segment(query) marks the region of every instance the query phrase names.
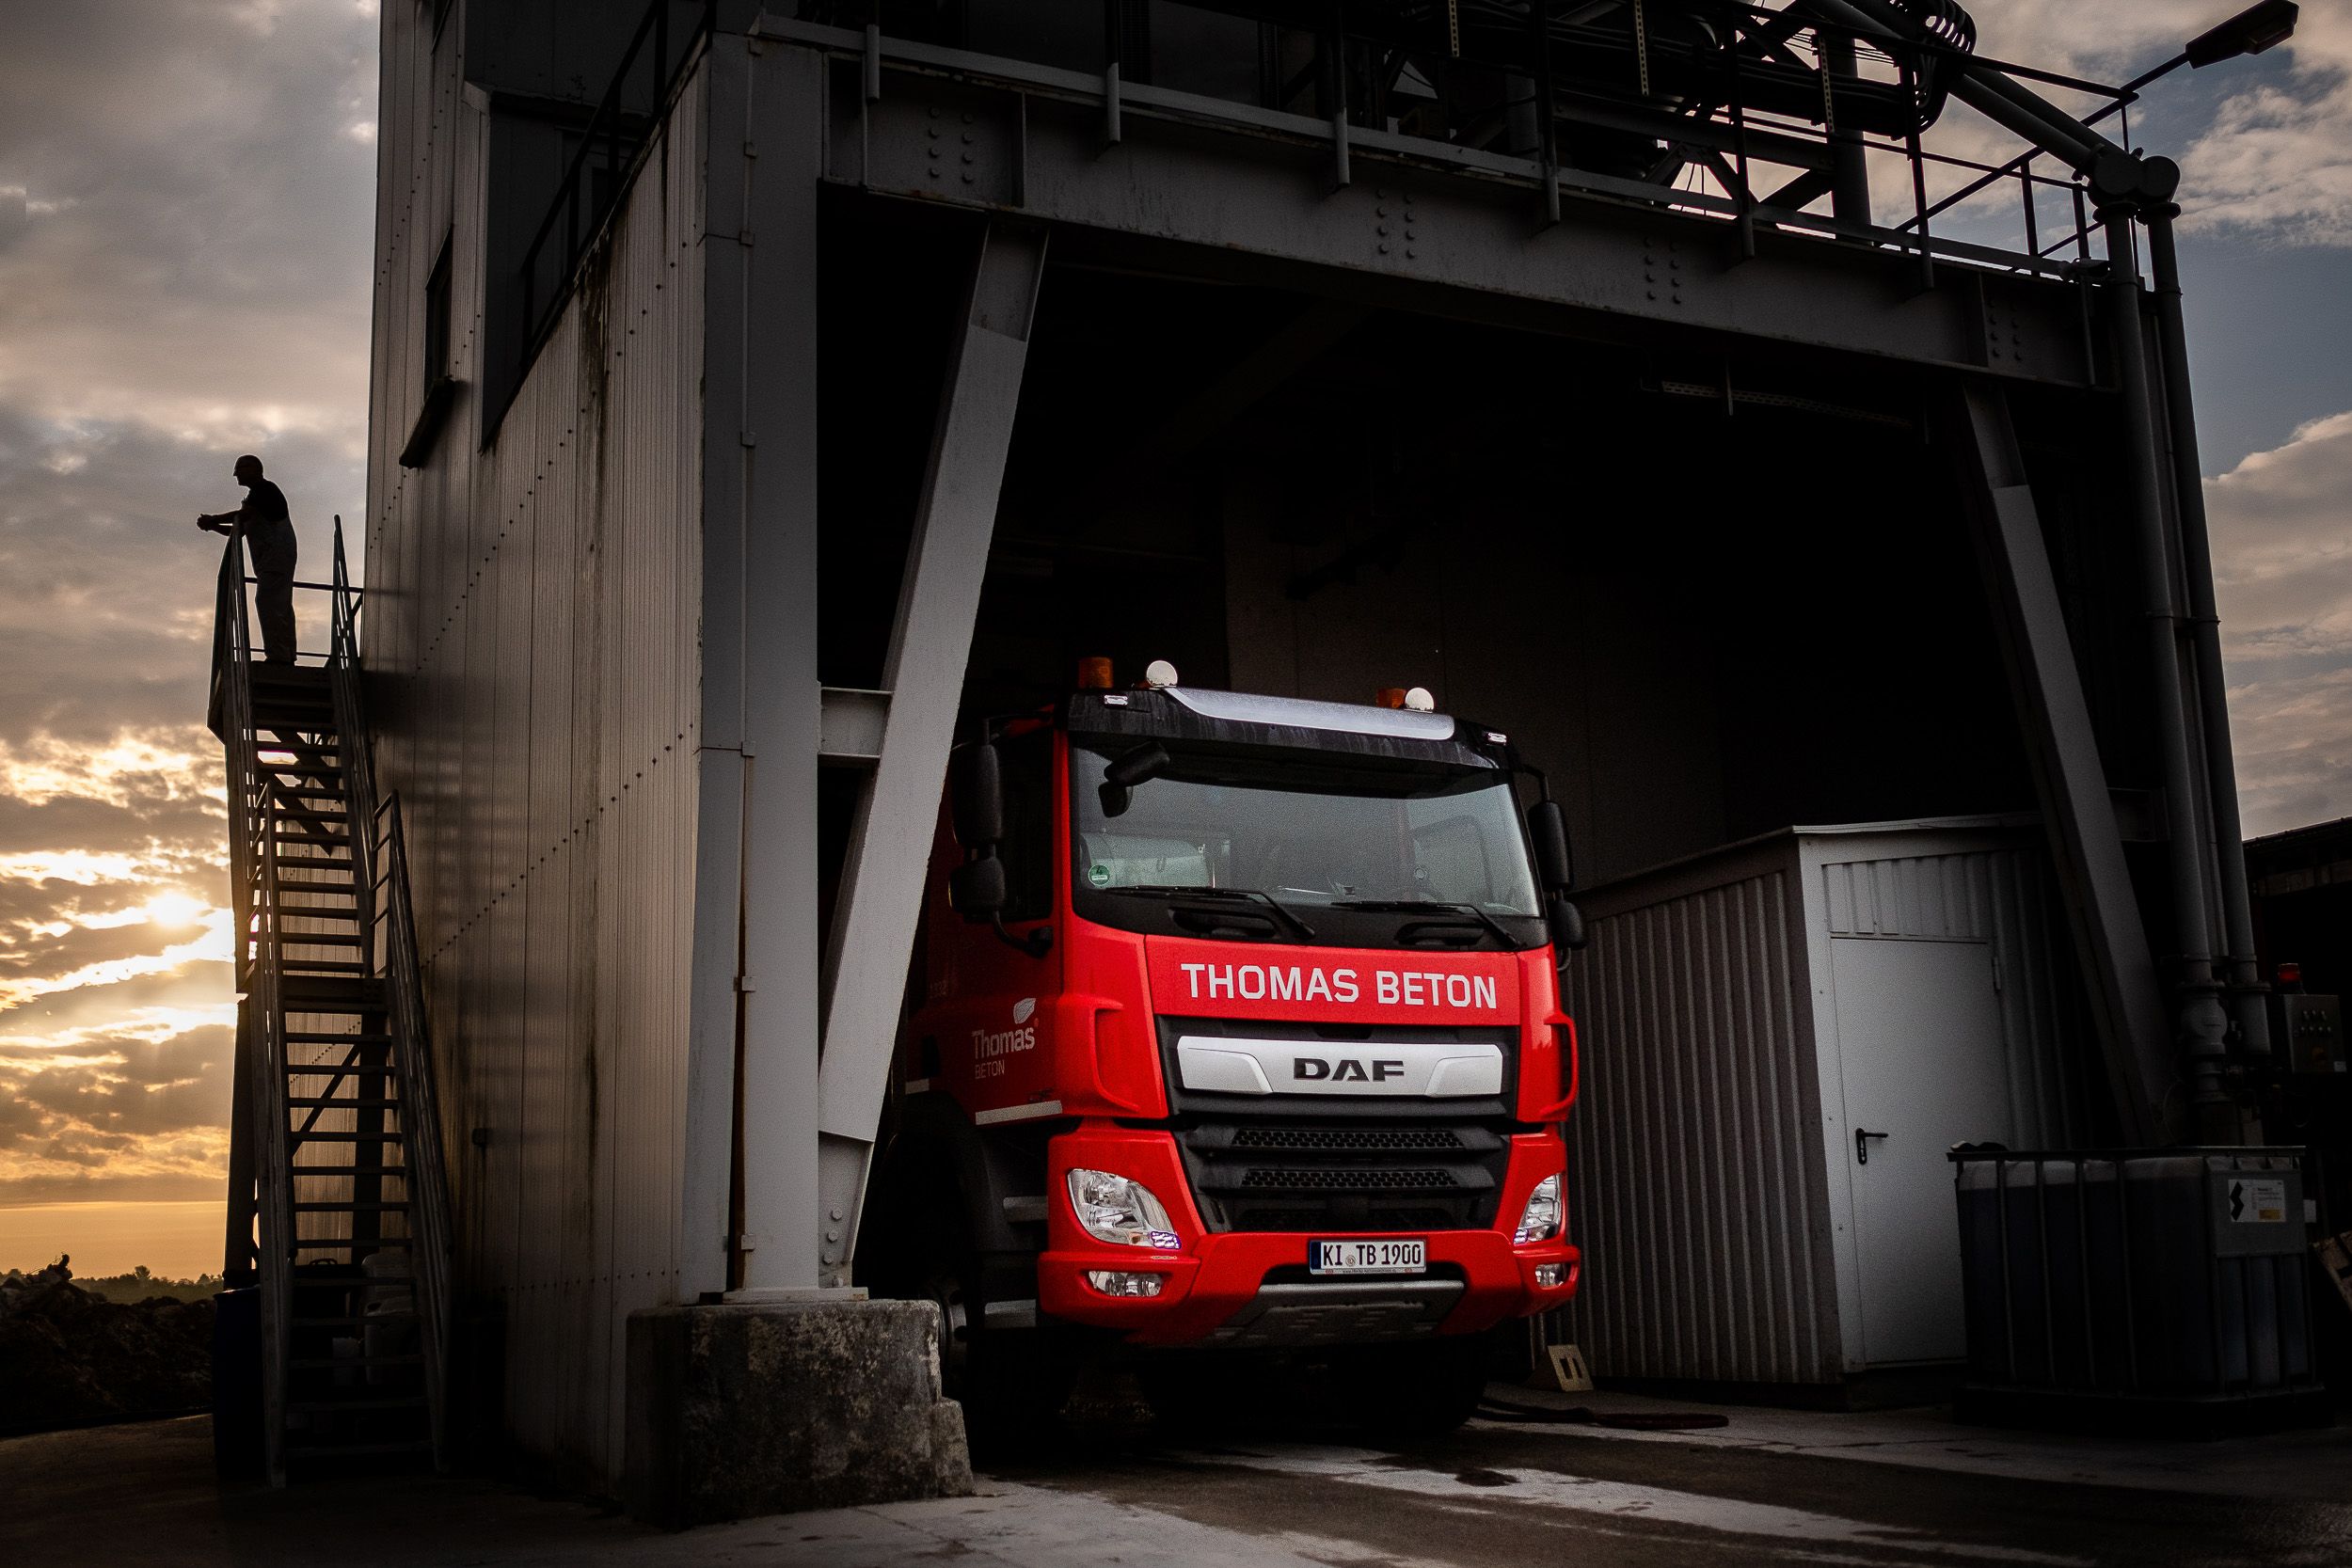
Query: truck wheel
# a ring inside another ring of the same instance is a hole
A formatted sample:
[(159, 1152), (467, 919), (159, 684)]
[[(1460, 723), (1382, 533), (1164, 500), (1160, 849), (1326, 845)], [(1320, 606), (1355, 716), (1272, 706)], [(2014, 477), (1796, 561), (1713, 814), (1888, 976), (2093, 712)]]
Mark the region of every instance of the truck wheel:
[(1338, 1367), (1351, 1421), (1368, 1435), (1385, 1442), (1408, 1443), (1442, 1436), (1462, 1425), (1475, 1411), (1486, 1383), (1483, 1338), (1470, 1334), (1361, 1349)]
[(960, 1235), (941, 1240), (914, 1295), (934, 1301), (942, 1312), (941, 1360), (946, 1393), (963, 1404), (968, 1439), (977, 1453), (998, 1454), (1028, 1449), (1051, 1435), (1077, 1381), (1077, 1359), (1062, 1336), (1047, 1329), (990, 1327), (976, 1256)]

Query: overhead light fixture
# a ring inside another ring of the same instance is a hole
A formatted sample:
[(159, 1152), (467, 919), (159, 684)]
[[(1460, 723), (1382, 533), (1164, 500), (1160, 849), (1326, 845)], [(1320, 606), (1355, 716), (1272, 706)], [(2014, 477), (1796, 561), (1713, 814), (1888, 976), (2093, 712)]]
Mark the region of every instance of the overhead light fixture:
[(2186, 43), (2183, 54), (2193, 70), (2243, 55), (2258, 55), (2288, 40), (2296, 30), (2300, 9), (2294, 0), (2262, 0)]

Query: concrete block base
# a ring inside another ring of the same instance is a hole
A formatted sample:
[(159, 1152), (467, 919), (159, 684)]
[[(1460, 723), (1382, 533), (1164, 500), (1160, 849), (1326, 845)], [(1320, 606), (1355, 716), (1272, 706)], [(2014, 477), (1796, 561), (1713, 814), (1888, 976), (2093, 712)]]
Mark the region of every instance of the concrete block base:
[(961, 1407), (941, 1394), (938, 1309), (921, 1301), (714, 1304), (632, 1312), (628, 1324), (627, 1502), (637, 1516), (673, 1528), (783, 1512), (970, 1495), (972, 1482)]

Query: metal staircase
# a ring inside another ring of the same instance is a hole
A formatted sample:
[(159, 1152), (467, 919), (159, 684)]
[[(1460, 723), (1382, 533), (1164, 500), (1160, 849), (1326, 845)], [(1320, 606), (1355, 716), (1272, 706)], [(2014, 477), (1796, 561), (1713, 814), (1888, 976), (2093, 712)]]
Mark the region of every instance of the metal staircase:
[(244, 541), (228, 542), (218, 586), (211, 722), (226, 752), (240, 1008), (230, 1159), (230, 1283), (258, 1292), (262, 1461), (271, 1481), (336, 1462), (414, 1454), (445, 1462), (444, 1374), (450, 1304), (446, 1199), (397, 797), (375, 796), (356, 636), (359, 596), (349, 583), (338, 518), (332, 583), (296, 585), (329, 596), (331, 641), (322, 662), (270, 665), (252, 658)]

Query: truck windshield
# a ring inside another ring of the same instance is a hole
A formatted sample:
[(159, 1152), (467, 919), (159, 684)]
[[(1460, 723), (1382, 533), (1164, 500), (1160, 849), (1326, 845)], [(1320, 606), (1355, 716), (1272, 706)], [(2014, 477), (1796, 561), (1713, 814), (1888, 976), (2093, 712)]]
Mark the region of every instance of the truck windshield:
[(1493, 770), (1463, 768), (1335, 772), (1326, 759), (1316, 759), (1311, 787), (1280, 764), (1173, 751), (1169, 768), (1133, 788), (1126, 810), (1108, 816), (1099, 796), (1109, 756), (1075, 742), (1071, 751), (1075, 879), (1091, 890), (1221, 888), (1263, 894), (1286, 905), (1344, 907), (1376, 901), (1464, 905), (1488, 915), (1537, 916), (1541, 910), (1508, 777)]

